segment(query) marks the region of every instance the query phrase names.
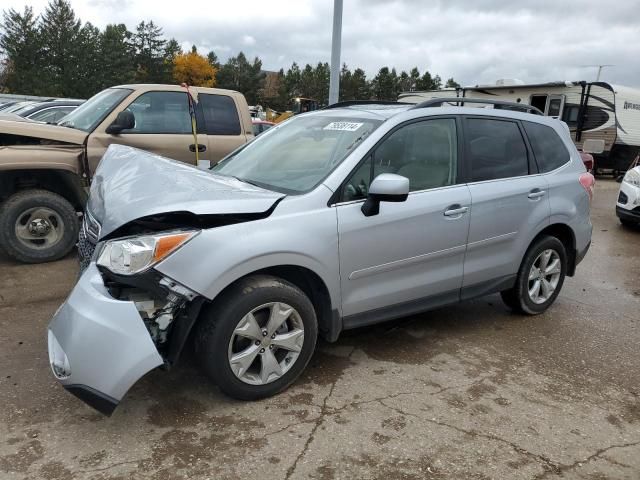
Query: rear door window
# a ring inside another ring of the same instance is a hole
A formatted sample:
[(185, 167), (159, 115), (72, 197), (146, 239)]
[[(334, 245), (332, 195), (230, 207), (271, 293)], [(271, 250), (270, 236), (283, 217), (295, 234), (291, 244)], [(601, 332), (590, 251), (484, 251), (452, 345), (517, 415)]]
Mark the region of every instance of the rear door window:
[(467, 147), (466, 155), (471, 171), (471, 181), (475, 182), (505, 178), (523, 176), (529, 173), (527, 148), (519, 128), (516, 122), (484, 118), (468, 118), (465, 123), (466, 127), (465, 135)]
[(234, 101), (231, 97), (226, 95), (204, 94), (198, 94), (199, 105), (203, 112), (206, 131), (208, 135), (241, 135), (241, 127), (237, 109)]
[(524, 128), (529, 139), (539, 170), (543, 173), (552, 171), (568, 162), (570, 158), (569, 153), (564, 143), (553, 128), (540, 124), (532, 122), (523, 122)]

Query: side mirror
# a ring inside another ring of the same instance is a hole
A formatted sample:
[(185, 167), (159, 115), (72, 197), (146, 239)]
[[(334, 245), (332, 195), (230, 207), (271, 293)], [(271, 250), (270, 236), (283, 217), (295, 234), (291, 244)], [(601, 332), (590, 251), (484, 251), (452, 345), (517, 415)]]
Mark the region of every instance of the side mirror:
[(135, 128), (135, 117), (133, 113), (127, 109), (123, 111), (119, 112), (116, 118), (112, 124), (106, 129), (106, 133), (111, 134), (117, 134), (121, 133), (121, 131)]
[(403, 202), (407, 199), (409, 192), (409, 179), (399, 175), (388, 173), (384, 173), (375, 177), (369, 188), (367, 198), (361, 209), (362, 213), (367, 217), (379, 214), (379, 206), (381, 201), (392, 202)]

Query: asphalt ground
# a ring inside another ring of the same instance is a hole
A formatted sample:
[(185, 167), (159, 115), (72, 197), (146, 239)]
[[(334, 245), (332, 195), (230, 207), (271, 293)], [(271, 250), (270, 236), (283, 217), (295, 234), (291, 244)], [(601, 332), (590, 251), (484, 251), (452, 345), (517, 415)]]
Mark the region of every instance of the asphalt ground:
[(64, 391), (54, 380), (48, 365), (45, 325), (74, 284), (78, 265), (73, 257), (46, 265), (20, 265), (0, 256), (0, 479), (221, 479), (225, 478), (318, 479), (640, 479), (640, 231), (623, 228), (613, 213), (618, 183), (599, 179), (593, 206), (593, 246), (575, 276), (567, 280), (555, 305), (545, 314), (530, 318), (511, 314), (496, 295), (365, 329), (345, 333), (336, 344), (321, 343), (304, 376), (282, 395), (250, 404), (229, 399), (208, 382), (190, 357), (169, 372), (154, 370), (133, 387), (111, 418), (104, 417)]

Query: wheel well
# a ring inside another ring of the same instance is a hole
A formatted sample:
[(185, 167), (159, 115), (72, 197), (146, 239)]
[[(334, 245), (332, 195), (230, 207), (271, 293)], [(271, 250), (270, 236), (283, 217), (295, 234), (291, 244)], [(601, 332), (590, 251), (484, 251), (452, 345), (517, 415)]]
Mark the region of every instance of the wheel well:
[(0, 202), (5, 200), (15, 193), (22, 190), (37, 188), (47, 190), (60, 195), (67, 200), (79, 211), (83, 210), (87, 198), (82, 179), (73, 173), (62, 170), (13, 170), (0, 173)]
[(571, 227), (565, 224), (554, 224), (547, 227), (540, 232), (538, 234), (532, 243), (542, 236), (552, 236), (558, 238), (563, 244), (566, 250), (568, 263), (567, 274), (569, 276), (574, 276), (576, 265), (576, 258), (575, 235)]
[(249, 276), (260, 274), (271, 275), (283, 279), (296, 286), (305, 293), (312, 303), (314, 307), (318, 323), (318, 329), (322, 336), (329, 341), (335, 341), (340, 331), (337, 313), (333, 311), (331, 300), (328, 289), (323, 280), (313, 271), (304, 267), (293, 265), (280, 265), (259, 270), (252, 272), (237, 280), (225, 288), (225, 290), (238, 281)]

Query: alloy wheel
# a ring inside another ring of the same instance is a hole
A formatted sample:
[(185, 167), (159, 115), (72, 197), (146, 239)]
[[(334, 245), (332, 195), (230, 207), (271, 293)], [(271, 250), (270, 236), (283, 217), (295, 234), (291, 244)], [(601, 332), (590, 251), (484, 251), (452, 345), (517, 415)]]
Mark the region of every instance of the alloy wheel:
[(560, 256), (554, 249), (546, 249), (540, 253), (531, 266), (528, 278), (528, 293), (531, 300), (537, 304), (543, 304), (551, 298), (557, 288), (560, 278), (562, 269)]
[(262, 305), (250, 311), (237, 323), (230, 340), (228, 350), (228, 359), (231, 369), (236, 377), (245, 383), (253, 385), (265, 385), (275, 381), (287, 373), (296, 362), (302, 349), (304, 338), (304, 325), (300, 316), (296, 309), (284, 302), (272, 302)]

